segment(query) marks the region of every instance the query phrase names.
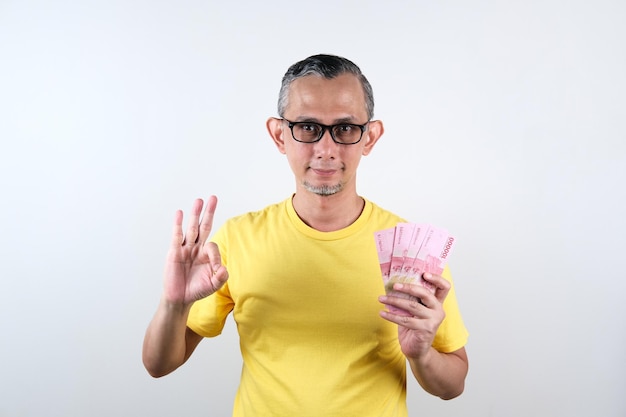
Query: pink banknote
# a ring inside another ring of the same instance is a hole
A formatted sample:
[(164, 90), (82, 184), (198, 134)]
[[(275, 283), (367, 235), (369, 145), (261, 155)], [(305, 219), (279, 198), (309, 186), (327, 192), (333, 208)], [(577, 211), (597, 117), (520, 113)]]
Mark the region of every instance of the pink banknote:
[(415, 225), (410, 223), (400, 223), (395, 227), (395, 231), (393, 244), (390, 275), (390, 280), (397, 282), (402, 282), (404, 274), (404, 265), (408, 255), (408, 250), (412, 237)]
[(407, 254), (404, 261), (403, 270), (403, 275), (404, 281), (413, 281), (413, 265), (421, 248), (423, 244), (428, 230), (430, 226), (427, 224), (414, 224), (413, 235), (412, 235)]
[(384, 281), (388, 281), (390, 274), (393, 248), (395, 232), (395, 228), (385, 229), (386, 230), (379, 231), (374, 234), (378, 256), (382, 276)]
[[(411, 298), (407, 294), (394, 291), (392, 286), (396, 283), (418, 283), (434, 291), (430, 284), (421, 277), (426, 271), (438, 275), (442, 273), (454, 245), (455, 239), (445, 230), (426, 224), (399, 223), (395, 228), (388, 229), (375, 233), (377, 248), (381, 271), (386, 293), (403, 298)], [(397, 314), (407, 315), (410, 313), (388, 305), (389, 310)]]

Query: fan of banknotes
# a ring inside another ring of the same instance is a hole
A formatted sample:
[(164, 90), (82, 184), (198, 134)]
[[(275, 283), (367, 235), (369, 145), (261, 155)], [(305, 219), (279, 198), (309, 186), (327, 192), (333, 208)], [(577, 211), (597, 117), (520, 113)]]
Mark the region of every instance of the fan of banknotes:
[(392, 293), (397, 296), (410, 297), (403, 293), (397, 293), (392, 290), (395, 283), (418, 283), (434, 291), (431, 285), (421, 277), (424, 273), (428, 272), (439, 275), (443, 272), (455, 242), (455, 238), (449, 234), (447, 230), (439, 228), (429, 224), (415, 223), (398, 223), (395, 227), (379, 231), (374, 234), (383, 281), (385, 285), (386, 294)]

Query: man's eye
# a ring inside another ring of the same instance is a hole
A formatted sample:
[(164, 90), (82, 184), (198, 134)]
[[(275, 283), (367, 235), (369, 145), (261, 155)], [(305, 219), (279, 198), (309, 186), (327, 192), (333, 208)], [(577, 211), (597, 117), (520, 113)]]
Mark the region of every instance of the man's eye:
[(300, 124), (299, 125), (300, 129), (301, 129), (304, 131), (310, 132), (311, 131), (317, 131), (318, 129), (317, 125), (313, 124), (302, 123)]
[(343, 125), (338, 125), (337, 128), (341, 133), (347, 133), (352, 132), (350, 131), (354, 129), (354, 126), (347, 124)]

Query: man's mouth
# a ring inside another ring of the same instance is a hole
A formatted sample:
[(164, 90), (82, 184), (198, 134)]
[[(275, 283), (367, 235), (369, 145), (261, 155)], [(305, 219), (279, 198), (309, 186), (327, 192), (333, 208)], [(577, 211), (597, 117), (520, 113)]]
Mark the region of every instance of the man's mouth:
[(331, 176), (337, 172), (337, 170), (335, 169), (321, 169), (311, 168), (312, 171), (316, 174), (320, 176)]

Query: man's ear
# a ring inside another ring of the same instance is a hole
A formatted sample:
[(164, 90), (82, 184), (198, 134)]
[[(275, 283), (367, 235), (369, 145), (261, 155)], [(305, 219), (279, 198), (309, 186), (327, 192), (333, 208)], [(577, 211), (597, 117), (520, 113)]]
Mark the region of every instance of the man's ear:
[(268, 131), (271, 137), (279, 151), (283, 154), (285, 154), (284, 131), (284, 124), (282, 119), (272, 117), (267, 120), (266, 125)]
[(365, 142), (362, 153), (365, 156), (369, 154), (373, 148), (384, 132), (384, 127), (382, 121), (378, 120), (373, 121), (369, 122), (367, 130), (364, 134), (364, 138)]

